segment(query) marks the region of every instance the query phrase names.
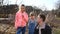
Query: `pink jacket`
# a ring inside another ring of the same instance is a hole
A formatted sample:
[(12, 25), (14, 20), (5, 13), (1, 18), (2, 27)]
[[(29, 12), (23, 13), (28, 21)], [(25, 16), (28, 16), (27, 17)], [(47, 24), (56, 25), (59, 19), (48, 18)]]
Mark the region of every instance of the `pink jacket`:
[[(16, 13), (16, 17), (15, 17), (15, 28), (22, 27), (26, 26), (26, 23), (28, 22), (28, 16), (26, 12), (23, 13), (21, 11), (19, 11)], [(24, 15), (22, 16), (22, 15)], [(23, 16), (25, 16), (23, 17)]]

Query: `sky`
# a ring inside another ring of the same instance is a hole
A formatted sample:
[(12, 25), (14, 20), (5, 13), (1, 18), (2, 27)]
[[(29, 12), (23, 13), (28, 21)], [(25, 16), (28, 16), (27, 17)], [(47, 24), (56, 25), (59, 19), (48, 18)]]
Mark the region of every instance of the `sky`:
[[(7, 4), (8, 3), (8, 4), (18, 4), (18, 5), (25, 4), (26, 5), (36, 6), (42, 9), (46, 8), (47, 10), (52, 10), (52, 9), (55, 9), (55, 5), (58, 0), (9, 0), (7, 1), (7, 0), (4, 0), (4, 4)], [(9, 2), (8, 2), (9, 1)], [(17, 2), (16, 2), (17, 1)]]

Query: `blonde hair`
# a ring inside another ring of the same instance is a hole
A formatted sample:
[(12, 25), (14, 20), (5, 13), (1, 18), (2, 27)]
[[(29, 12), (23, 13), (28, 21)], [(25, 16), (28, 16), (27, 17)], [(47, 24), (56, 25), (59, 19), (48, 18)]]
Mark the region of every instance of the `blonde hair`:
[(22, 5), (23, 6), (25, 7), (24, 3), (23, 5), (22, 3), (21, 5), (18, 6), (20, 7), (18, 7), (20, 11)]
[(29, 12), (31, 13), (28, 15), (33, 16), (35, 15), (34, 12)]

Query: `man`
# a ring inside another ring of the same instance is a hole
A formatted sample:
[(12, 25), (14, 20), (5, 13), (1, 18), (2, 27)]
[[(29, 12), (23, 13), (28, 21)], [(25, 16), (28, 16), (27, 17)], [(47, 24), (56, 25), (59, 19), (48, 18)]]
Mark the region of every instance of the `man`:
[[(45, 19), (46, 19), (45, 15), (42, 14), (38, 16), (38, 27), (37, 25), (35, 29), (35, 34), (51, 34), (52, 32), (51, 27), (47, 24), (45, 23)], [(40, 28), (36, 30), (37, 27)], [(37, 31), (38, 30), (38, 33)]]
[(21, 34), (22, 31), (22, 34), (25, 34), (26, 26), (26, 25), (28, 21), (28, 16), (25, 9), (25, 6), (22, 4), (19, 11), (16, 13), (15, 22), (15, 27), (17, 30), (16, 34)]

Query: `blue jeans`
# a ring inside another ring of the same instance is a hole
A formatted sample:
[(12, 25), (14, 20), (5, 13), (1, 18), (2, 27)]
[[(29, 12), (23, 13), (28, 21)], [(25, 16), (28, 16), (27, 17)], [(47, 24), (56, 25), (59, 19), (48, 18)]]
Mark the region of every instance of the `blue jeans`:
[(34, 30), (30, 29), (29, 30), (29, 34), (34, 34)]
[(29, 34), (34, 34), (35, 24), (33, 23), (32, 22), (29, 26)]
[(26, 28), (27, 27), (18, 27), (16, 34), (21, 34), (22, 31), (22, 34), (25, 34)]

